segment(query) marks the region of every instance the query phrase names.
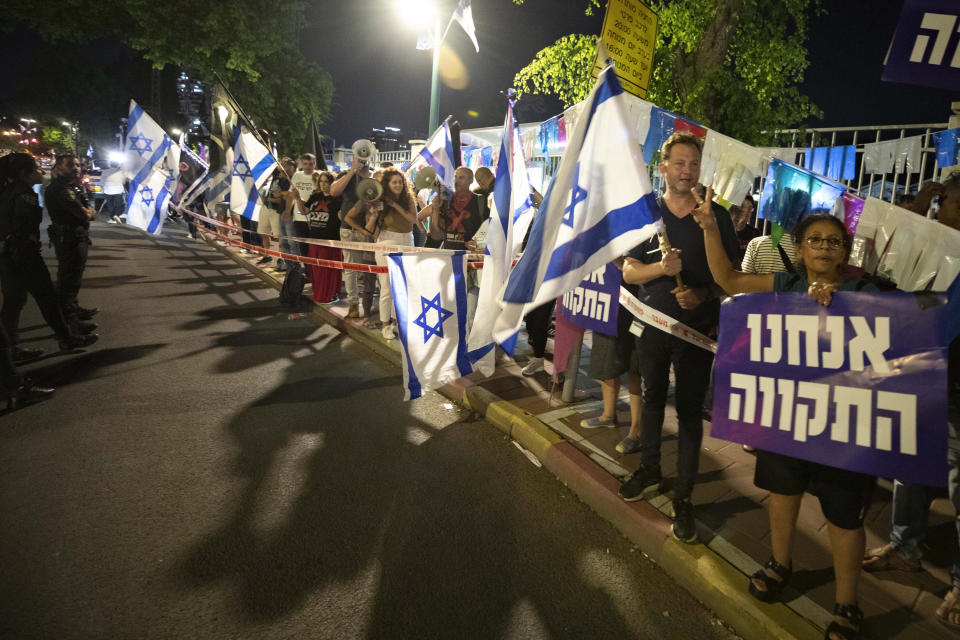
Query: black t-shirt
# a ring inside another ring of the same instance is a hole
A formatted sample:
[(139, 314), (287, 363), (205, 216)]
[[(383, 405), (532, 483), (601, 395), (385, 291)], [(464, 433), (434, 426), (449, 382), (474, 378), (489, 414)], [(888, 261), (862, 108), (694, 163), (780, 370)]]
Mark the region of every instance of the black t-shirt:
[[(673, 248), (681, 250), (682, 270), (680, 275), (687, 288), (699, 288), (708, 287), (714, 283), (706, 257), (702, 230), (691, 213), (679, 219), (671, 213), (662, 198), (658, 198), (665, 232)], [(674, 295), (669, 292), (678, 286), (675, 277), (661, 276), (640, 287), (638, 298), (646, 304), (699, 331), (707, 333), (718, 324), (720, 303), (718, 298), (709, 299), (694, 310), (682, 310)], [(727, 256), (736, 265), (740, 250), (738, 238), (728, 213), (718, 205), (713, 204), (713, 211)], [(658, 236), (654, 236), (630, 251), (627, 255), (647, 265), (661, 261)]]
[[(472, 239), (484, 221), (481, 215), (478, 195), (470, 192), (470, 197), (464, 201), (455, 195), (451, 199), (443, 201), (441, 211), (439, 215), (439, 227), (443, 233), (442, 249), (460, 250), (465, 249), (465, 243)], [(466, 203), (458, 207), (462, 202)]]
[[(341, 223), (342, 227), (346, 229), (351, 229), (346, 220), (347, 215), (359, 199), (356, 192), (357, 186), (361, 178), (356, 174), (351, 177), (341, 196), (341, 209), (343, 213), (343, 219)], [(357, 224), (363, 226), (366, 211), (362, 208), (359, 213), (360, 217)]]
[(338, 216), (341, 204), (341, 198), (327, 195), (320, 192), (314, 192), (305, 204), (305, 212), (309, 229), (309, 237), (320, 239), (336, 240), (340, 238), (339, 232), (340, 226)]

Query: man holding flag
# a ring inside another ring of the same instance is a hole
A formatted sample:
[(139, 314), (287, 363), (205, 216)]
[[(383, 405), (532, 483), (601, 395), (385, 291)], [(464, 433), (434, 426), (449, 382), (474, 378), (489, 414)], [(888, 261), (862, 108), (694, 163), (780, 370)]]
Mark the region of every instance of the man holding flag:
[[(719, 321), (720, 299), (725, 293), (714, 281), (707, 264), (702, 232), (690, 212), (702, 202), (702, 196), (695, 195), (700, 175), (701, 141), (690, 132), (676, 132), (668, 138), (661, 149), (662, 159), (659, 168), (666, 184), (665, 193), (656, 201), (664, 227), (664, 238), (652, 237), (633, 249), (623, 265), (624, 281), (644, 285), (641, 299), (644, 303), (705, 334), (715, 331)], [(645, 326), (637, 341), (635, 362), (643, 379), (643, 404), (641, 441), (642, 465), (619, 490), (621, 497), (628, 501), (640, 500), (644, 494), (661, 485), (660, 446), (671, 363), (675, 374), (675, 399), (679, 428), (678, 474), (674, 487), (674, 537), (684, 542), (695, 543), (697, 536), (690, 498), (698, 466), (702, 432), (702, 409), (712, 367), (713, 353), (653, 327)], [(739, 252), (739, 243), (729, 215), (715, 203), (713, 207), (727, 256), (734, 262)], [(668, 242), (670, 250), (661, 251)]]

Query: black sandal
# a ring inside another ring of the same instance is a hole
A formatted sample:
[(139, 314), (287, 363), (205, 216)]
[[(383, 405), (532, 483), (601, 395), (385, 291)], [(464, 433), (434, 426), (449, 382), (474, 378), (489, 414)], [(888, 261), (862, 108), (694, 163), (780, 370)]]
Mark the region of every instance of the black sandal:
[[(785, 567), (779, 563), (771, 556), (764, 566), (765, 569), (769, 569), (779, 576), (779, 580), (770, 576), (762, 569), (753, 574), (750, 579), (749, 588), (750, 594), (755, 598), (763, 602), (772, 602), (777, 599), (787, 585), (792, 574), (792, 569)], [(758, 580), (763, 583), (765, 590), (760, 591), (754, 583), (754, 580)]]
[(836, 634), (842, 640), (855, 640), (860, 637), (860, 628), (864, 618), (864, 614), (857, 604), (850, 604), (842, 605), (835, 603), (834, 610), (834, 615), (842, 617), (855, 626), (855, 628), (845, 626), (835, 621), (831, 622), (826, 631), (824, 638), (827, 640), (832, 640), (831, 634)]

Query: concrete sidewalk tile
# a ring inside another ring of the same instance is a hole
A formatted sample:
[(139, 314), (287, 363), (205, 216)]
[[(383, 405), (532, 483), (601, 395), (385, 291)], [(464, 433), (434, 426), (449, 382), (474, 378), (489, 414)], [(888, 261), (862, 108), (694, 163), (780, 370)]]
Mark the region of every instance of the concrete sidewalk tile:
[(567, 440), (573, 442), (578, 442), (583, 440), (582, 436), (571, 426), (566, 422), (572, 418), (565, 418), (549, 422), (549, 426), (558, 433), (562, 435)]
[(923, 636), (916, 636), (938, 640), (956, 639), (959, 633), (938, 621), (936, 611), (942, 602), (942, 597), (938, 594), (934, 594), (927, 592), (921, 592), (914, 607), (914, 615), (920, 617), (922, 621), (914, 624), (918, 633), (923, 633)]
[[(548, 411), (553, 408), (550, 403), (551, 402), (549, 396), (544, 397), (538, 394), (525, 396), (512, 401), (515, 406), (535, 416)], [(507, 401), (506, 393), (501, 398)]]
[(664, 541), (670, 534), (671, 521), (645, 502), (626, 503), (617, 495), (619, 483), (568, 443), (561, 443), (551, 448), (544, 459), (544, 465), (562, 481), (599, 515), (610, 522), (645, 553), (658, 563)]
[(665, 541), (660, 563), (666, 571), (721, 617), (730, 622), (744, 638), (768, 638), (810, 640), (822, 638), (822, 630), (793, 612), (783, 604), (768, 605), (755, 600), (747, 591), (743, 574), (713, 551), (702, 545), (686, 545), (670, 538)]

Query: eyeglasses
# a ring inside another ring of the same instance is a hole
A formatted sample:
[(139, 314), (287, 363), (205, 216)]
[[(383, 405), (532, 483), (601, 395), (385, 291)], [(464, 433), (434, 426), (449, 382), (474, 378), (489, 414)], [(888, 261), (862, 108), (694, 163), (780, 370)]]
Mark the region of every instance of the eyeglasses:
[(827, 248), (831, 250), (835, 250), (840, 249), (843, 245), (843, 241), (841, 238), (833, 237), (826, 237), (824, 238), (817, 236), (805, 238), (805, 242), (812, 248)]

